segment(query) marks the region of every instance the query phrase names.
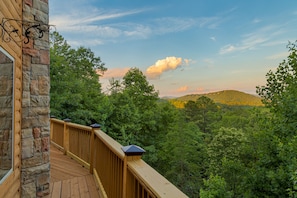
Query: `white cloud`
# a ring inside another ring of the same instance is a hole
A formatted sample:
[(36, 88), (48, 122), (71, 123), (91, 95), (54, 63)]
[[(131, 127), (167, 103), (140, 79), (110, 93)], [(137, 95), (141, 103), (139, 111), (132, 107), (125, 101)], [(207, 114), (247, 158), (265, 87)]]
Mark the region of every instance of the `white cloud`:
[(232, 52), (236, 50), (235, 46), (234, 46), (230, 44), (229, 44), (227, 45), (226, 45), (220, 49), (219, 55), (220, 54), (224, 54)]
[(283, 31), (280, 24), (280, 26), (272, 25), (268, 25), (270, 26), (265, 26), (258, 29), (253, 32), (242, 35), (242, 40), (235, 44), (228, 44), (224, 46), (220, 49), (219, 54), (225, 54), (237, 51), (242, 51), (258, 49), (259, 47), (266, 46), (274, 41), (276, 37), (284, 33), (284, 29)]
[(187, 18), (169, 17), (163, 17), (165, 18), (160, 18), (153, 20), (153, 23), (151, 24), (152, 28), (156, 34), (164, 34), (172, 32), (179, 32), (184, 31), (196, 25), (197, 23), (197, 21), (195, 19), (191, 18)]
[[(174, 70), (183, 65), (183, 59), (179, 57), (167, 57), (164, 59), (158, 60), (155, 64), (148, 67), (146, 71), (146, 75), (150, 78), (156, 78), (160, 76), (161, 76), (162, 73), (170, 70)], [(189, 59), (185, 59), (184, 63), (189, 63)]]
[(84, 19), (83, 18), (81, 22), (88, 23), (104, 20), (116, 18), (126, 17), (125, 16), (137, 14), (145, 11), (144, 9), (140, 9), (138, 10), (132, 10), (124, 12), (120, 12), (117, 10), (110, 13), (102, 14), (98, 13), (100, 14), (97, 16), (89, 17)]
[(212, 39), (210, 40), (216, 41), (216, 38), (214, 36), (209, 38)]
[[(144, 25), (126, 22), (124, 23), (104, 23), (100, 22), (104, 20), (109, 20), (118, 18), (122, 18), (131, 15), (135, 15), (146, 11), (150, 9), (143, 9), (123, 11), (117, 10), (99, 10), (95, 8), (89, 9), (84, 9), (78, 10), (71, 7), (69, 12), (67, 14), (54, 12), (54, 14), (50, 15), (50, 22), (48, 23), (55, 25), (57, 31), (66, 34), (71, 34), (73, 39), (74, 37), (79, 35), (80, 38), (88, 38), (90, 41), (95, 39), (113, 42), (115, 41), (115, 39), (126, 37), (131, 38), (146, 38), (151, 32), (150, 28)], [(84, 6), (84, 8), (88, 6)]]

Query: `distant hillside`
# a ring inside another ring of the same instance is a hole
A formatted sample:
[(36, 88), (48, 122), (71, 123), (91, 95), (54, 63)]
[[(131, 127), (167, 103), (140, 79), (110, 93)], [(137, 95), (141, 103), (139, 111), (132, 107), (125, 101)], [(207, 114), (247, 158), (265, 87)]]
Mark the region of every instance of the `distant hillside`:
[(242, 92), (234, 90), (224, 90), (224, 91), (202, 94), (195, 94), (187, 95), (173, 99), (169, 99), (169, 101), (177, 107), (179, 108), (183, 108), (185, 103), (190, 100), (195, 101), (201, 96), (205, 96), (211, 99), (216, 103), (217, 103), (234, 106), (263, 106), (263, 104), (260, 97)]

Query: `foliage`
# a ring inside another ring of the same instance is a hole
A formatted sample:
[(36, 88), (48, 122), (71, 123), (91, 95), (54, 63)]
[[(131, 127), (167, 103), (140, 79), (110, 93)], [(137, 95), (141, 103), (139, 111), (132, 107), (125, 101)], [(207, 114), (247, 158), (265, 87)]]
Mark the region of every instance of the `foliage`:
[(206, 135), (206, 133), (210, 133), (211, 129), (210, 128), (212, 124), (220, 119), (220, 117), (217, 113), (218, 109), (218, 107), (214, 102), (214, 101), (207, 97), (203, 96), (199, 98), (198, 98), (196, 102), (192, 101), (188, 101), (185, 105), (184, 111), (185, 113), (186, 120), (191, 122), (195, 122), (202, 132), (203, 131)]
[(163, 132), (168, 129), (163, 127), (162, 123), (157, 122), (163, 119), (163, 112), (157, 104), (158, 100), (158, 92), (155, 91), (153, 86), (149, 84), (144, 75), (138, 68), (132, 68), (124, 75), (122, 83), (118, 80), (112, 80), (109, 99), (113, 107), (111, 112), (106, 120), (105, 128), (107, 133), (124, 145), (131, 144), (135, 144), (144, 148), (147, 152), (145, 158), (150, 163), (154, 163), (156, 160), (155, 154), (158, 144), (156, 141)]
[[(263, 153), (257, 165), (260, 166), (264, 173), (262, 181), (271, 183), (270, 188), (265, 188), (265, 193), (274, 197), (285, 197), (289, 195), (285, 191), (289, 189), (294, 189), (294, 180), (292, 183), (292, 179), (297, 169), (296, 158), (297, 154), (296, 145), (296, 141), (297, 133), (296, 135), (297, 119), (296, 117), (297, 113), (296, 108), (297, 102), (296, 98), (297, 94), (297, 54), (296, 43), (289, 43), (288, 48), (290, 53), (287, 59), (280, 63), (275, 72), (269, 71), (266, 76), (267, 82), (265, 86), (257, 87), (257, 92), (263, 99), (264, 104), (268, 107), (272, 115), (270, 119), (270, 127), (266, 130), (264, 132), (269, 139), (263, 144), (261, 148)], [(263, 145), (268, 145), (265, 147), (263, 149)]]
[(167, 165), (162, 167), (161, 172), (171, 181), (184, 192), (188, 195), (194, 197), (198, 197), (199, 193), (200, 186), (202, 186), (205, 171), (206, 150), (205, 145), (203, 141), (203, 135), (194, 123), (186, 123), (182, 121), (177, 121), (176, 126), (171, 129), (167, 134), (162, 145), (160, 155), (161, 161), (160, 159), (159, 163)]
[(200, 191), (200, 198), (231, 198), (232, 196), (232, 192), (228, 191), (227, 188), (227, 184), (223, 178), (217, 175), (213, 175), (211, 174), (209, 179), (208, 180), (204, 180), (204, 184), (205, 188), (202, 188)]
[(68, 118), (72, 119), (73, 122), (84, 124), (91, 124), (91, 122), (98, 122), (100, 116), (97, 112), (101, 111), (99, 105), (103, 96), (101, 93), (101, 84), (98, 82), (99, 78), (97, 71), (105, 71), (106, 69), (101, 61), (99, 57), (95, 57), (94, 53), (89, 49), (80, 46), (78, 49), (72, 49), (58, 32), (54, 32), (50, 34), (51, 44), (50, 52), (51, 64), (50, 74), (51, 80), (51, 89), (50, 93), (51, 99), (50, 105), (51, 107), (51, 114), (61, 119)]
[(242, 131), (232, 128), (221, 128), (219, 131), (208, 145), (208, 149), (207, 150), (209, 159), (210, 159), (209, 163), (209, 167), (208, 171), (212, 174), (220, 175), (224, 178), (228, 185), (229, 190), (233, 192), (237, 197), (241, 193), (243, 181), (245, 173), (245, 169), (244, 164), (242, 160), (244, 155), (243, 151), (247, 141), (246, 137)]

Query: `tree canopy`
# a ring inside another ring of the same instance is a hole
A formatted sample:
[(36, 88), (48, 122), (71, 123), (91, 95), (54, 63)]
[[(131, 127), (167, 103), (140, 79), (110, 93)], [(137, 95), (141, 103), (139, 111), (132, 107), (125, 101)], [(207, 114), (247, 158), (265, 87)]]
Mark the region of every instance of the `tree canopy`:
[(50, 95), (51, 99), (50, 103), (51, 109), (51, 114), (61, 119), (70, 118), (75, 122), (83, 124), (90, 124), (99, 118), (98, 112), (100, 108), (99, 104), (102, 99), (101, 89), (101, 85), (99, 82), (99, 78), (98, 71), (105, 71), (106, 69), (101, 61), (99, 57), (95, 57), (94, 53), (89, 49), (82, 47), (75, 49), (71, 48), (64, 39), (57, 31), (50, 34), (50, 57), (51, 63), (50, 67), (51, 87)]

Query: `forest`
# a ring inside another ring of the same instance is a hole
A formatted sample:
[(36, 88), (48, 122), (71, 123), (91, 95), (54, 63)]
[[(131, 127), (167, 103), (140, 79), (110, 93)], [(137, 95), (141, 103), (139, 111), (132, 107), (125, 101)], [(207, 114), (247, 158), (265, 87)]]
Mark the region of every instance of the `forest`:
[(266, 77), (266, 85), (255, 87), (257, 93), (262, 99), (264, 106), (228, 105), (219, 103), (204, 95), (185, 102), (181, 108), (177, 108), (168, 100), (161, 99), (158, 92), (147, 80), (145, 75), (137, 68), (131, 68), (122, 79), (111, 79), (108, 93), (103, 93), (99, 80), (101, 76), (107, 69), (101, 59), (94, 54), (89, 48), (81, 47), (74, 49), (67, 42), (58, 32), (51, 32), (50, 37), (50, 68), (51, 86), (50, 97), (51, 115), (61, 119), (70, 118), (72, 122), (87, 125), (100, 122), (103, 131), (118, 141), (124, 146), (132, 144), (138, 145), (146, 150), (143, 159), (186, 194), (190, 197), (212, 198), (263, 197), (297, 197), (297, 60), (297, 42), (287, 44), (289, 56), (279, 64), (275, 71), (267, 71)]

